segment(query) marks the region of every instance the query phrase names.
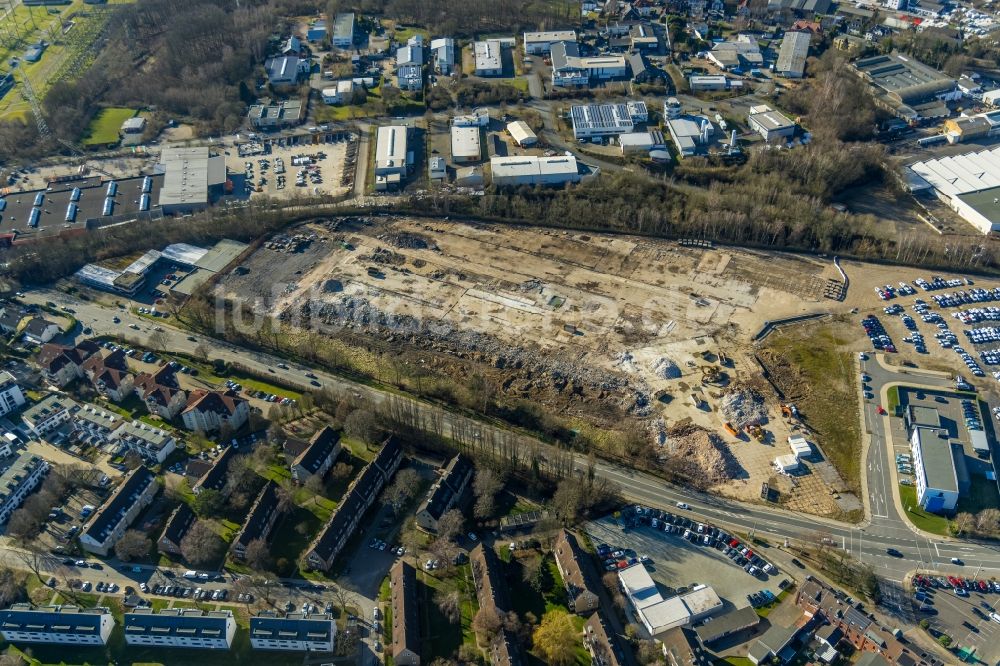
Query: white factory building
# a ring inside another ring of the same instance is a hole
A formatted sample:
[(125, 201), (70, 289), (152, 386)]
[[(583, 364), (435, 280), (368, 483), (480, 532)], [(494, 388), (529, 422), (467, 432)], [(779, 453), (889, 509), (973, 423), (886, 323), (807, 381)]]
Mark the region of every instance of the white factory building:
[(728, 80), (726, 76), (722, 75), (693, 75), (689, 77), (689, 84), (692, 92), (723, 91), (727, 89), (728, 85)]
[(462, 164), (480, 161), (482, 157), (481, 144), (481, 133), (479, 125), (453, 125), (451, 129), (451, 149), (453, 163)]
[(764, 140), (769, 142), (791, 137), (795, 134), (796, 123), (781, 113), (772, 109), (766, 105), (751, 106), (748, 116), (748, 124), (751, 129), (761, 135)]
[(672, 141), (679, 155), (683, 157), (690, 156), (704, 152), (714, 132), (714, 128), (710, 120), (701, 116), (681, 116), (667, 120), (667, 128)]
[(531, 146), (536, 144), (538, 140), (537, 136), (524, 121), (519, 120), (511, 122), (507, 125), (506, 129), (508, 133), (517, 144), (522, 148)]
[(658, 130), (651, 130), (646, 132), (636, 132), (623, 134), (618, 137), (618, 143), (623, 155), (645, 152), (666, 148), (666, 144), (663, 133)]
[(553, 44), (560, 42), (577, 42), (577, 33), (572, 30), (563, 30), (561, 31), (527, 32), (523, 33), (523, 46), (525, 54), (531, 55), (548, 54)]
[(492, 39), (483, 41), (476, 41), (473, 46), (475, 65), (475, 75), (483, 77), (496, 76), (501, 76), (503, 71), (502, 64), (502, 42), (498, 39)]
[(648, 118), (648, 110), (644, 101), (632, 101), (627, 103), (607, 104), (576, 105), (571, 108), (570, 115), (573, 126), (574, 138), (578, 139), (619, 135), (633, 132), (636, 124), (646, 122)]
[(490, 161), (493, 183), (499, 186), (540, 185), (556, 185), (570, 182), (575, 183), (581, 181), (576, 158), (570, 154), (548, 157), (526, 156), (492, 157)]
[(656, 638), (673, 628), (688, 626), (720, 611), (723, 607), (722, 601), (711, 586), (701, 585), (694, 585), (689, 593), (664, 599), (644, 565), (638, 564), (619, 571), (619, 583), (634, 612), (651, 637)]
[(908, 166), (909, 185), (912, 191), (933, 191), (937, 197), (946, 203), (964, 219), (985, 234), (1000, 229), (1000, 148), (980, 151), (917, 162)]
[(375, 186), (376, 191), (383, 191), (397, 188), (408, 173), (408, 168), (412, 161), (412, 154), (408, 152), (407, 130), (405, 126), (394, 126), (379, 126), (376, 137)]

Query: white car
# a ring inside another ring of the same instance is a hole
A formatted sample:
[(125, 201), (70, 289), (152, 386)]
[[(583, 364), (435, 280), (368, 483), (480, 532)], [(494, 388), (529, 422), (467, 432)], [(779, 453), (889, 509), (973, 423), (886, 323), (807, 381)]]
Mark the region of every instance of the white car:
[(681, 502), (676, 502), (676, 507), (681, 509), (688, 510), (690, 509), (690, 507), (687, 503)]
[(867, 354), (864, 352), (859, 352), (858, 356), (860, 360), (867, 360)]

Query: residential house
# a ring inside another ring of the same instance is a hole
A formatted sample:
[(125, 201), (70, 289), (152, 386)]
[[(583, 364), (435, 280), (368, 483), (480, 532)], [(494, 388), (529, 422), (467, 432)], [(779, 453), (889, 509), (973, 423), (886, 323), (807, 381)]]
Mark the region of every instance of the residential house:
[(134, 382), (134, 387), (137, 394), (144, 402), (149, 412), (166, 420), (174, 419), (187, 402), (187, 393), (179, 388), (175, 371), (165, 362), (160, 368), (153, 373), (139, 373)]
[(514, 635), (509, 631), (504, 630), (498, 633), (491, 643), (489, 651), (491, 666), (520, 666), (523, 662), (523, 657), (520, 649), (516, 642)]
[(196, 495), (207, 489), (220, 492), (224, 492), (226, 488), (226, 479), (228, 472), (228, 466), (236, 454), (236, 450), (231, 446), (226, 446), (222, 451), (211, 466), (195, 483), (192, 487), (192, 491)]
[(310, 60), (295, 56), (280, 56), (266, 59), (265, 67), (270, 83), (274, 85), (295, 85), (302, 79), (308, 77), (311, 66)]
[(266, 542), (281, 514), (278, 487), (273, 481), (268, 481), (257, 497), (250, 509), (248, 516), (240, 531), (232, 543), (231, 550), (234, 556), (239, 559), (244, 559), (246, 555), (246, 549), (251, 542), (259, 539)]
[(9, 336), (15, 333), (27, 313), (23, 308), (18, 305), (10, 303), (4, 303), (2, 308), (0, 308), (0, 333)]
[(844, 640), (853, 645), (856, 651), (876, 653), (888, 663), (912, 666), (940, 666), (944, 663), (934, 655), (911, 643), (903, 637), (897, 638), (895, 632), (872, 620), (864, 610), (860, 602), (849, 602), (849, 598), (843, 593), (808, 575), (796, 593), (796, 603), (812, 621), (826, 621), (840, 630)]
[(236, 621), (230, 610), (205, 612), (199, 609), (187, 608), (169, 608), (156, 612), (151, 608), (137, 608), (124, 615), (124, 622), (126, 645), (135, 645), (197, 649), (230, 649), (236, 630)]
[(181, 416), (185, 427), (190, 430), (205, 433), (217, 431), (224, 427), (228, 427), (231, 432), (235, 432), (245, 424), (249, 417), (249, 402), (232, 391), (212, 391), (196, 390), (190, 394), (188, 403)]
[(332, 615), (328, 613), (289, 613), (282, 617), (271, 611), (262, 611), (250, 619), (250, 640), (252, 649), (267, 650), (309, 652), (333, 652), (335, 646), (337, 627)]
[(34, 404), (30, 406), (21, 413), (21, 420), (34, 436), (41, 438), (45, 437), (70, 420), (71, 416), (78, 410), (78, 405), (71, 399), (62, 395), (50, 393)]
[(768, 630), (756, 641), (751, 645), (747, 655), (748, 660), (753, 664), (770, 664), (774, 658), (779, 658), (783, 664), (789, 661), (789, 657), (794, 655), (794, 649), (792, 645), (798, 635), (799, 629), (795, 627), (786, 627), (773, 623)]
[(285, 56), (296, 56), (301, 57), (305, 52), (304, 45), (299, 37), (292, 35), (285, 40), (279, 50), (280, 55)]
[(627, 666), (635, 663), (628, 650), (623, 648), (619, 638), (602, 612), (598, 611), (590, 616), (584, 626), (584, 644), (592, 658), (592, 664), (596, 666)]
[(158, 490), (159, 486), (154, 474), (144, 466), (140, 466), (130, 472), (110, 497), (89, 519), (82, 529), (79, 540), (81, 546), (85, 551), (103, 556), (109, 555), (117, 542), (135, 519), (152, 501)]
[(81, 367), (82, 372), (91, 382), (99, 394), (114, 402), (122, 402), (134, 392), (134, 378), (128, 371), (127, 355), (120, 349), (105, 356), (97, 353), (87, 358)]
[(402, 666), (420, 666), (420, 630), (416, 575), (412, 565), (401, 559), (393, 566), (390, 574), (392, 621), (392, 649), (393, 663)]
[(177, 555), (181, 555), (181, 541), (195, 522), (197, 518), (187, 503), (181, 502), (167, 519), (162, 533), (157, 541), (158, 551)]
[(564, 528), (557, 536), (554, 547), (555, 560), (566, 589), (569, 608), (578, 614), (585, 615), (597, 610), (600, 604), (599, 585), (597, 574), (589, 557), (579, 546), (576, 536)]
[(49, 464), (38, 456), (23, 453), (19, 455), (0, 475), (0, 525), (6, 524), (13, 512), (19, 508), (26, 498), (30, 494), (40, 485), (49, 468)]
[(110, 440), (111, 435), (122, 425), (122, 419), (115, 414), (86, 403), (72, 417), (77, 439), (89, 445), (100, 446), (107, 444)]
[(176, 440), (169, 432), (137, 420), (121, 424), (109, 437), (109, 442), (118, 444), (139, 455), (147, 462), (153, 464), (161, 464), (176, 448)]
[(313, 435), (306, 447), (290, 464), (291, 478), (298, 483), (304, 483), (310, 476), (317, 475), (322, 479), (333, 465), (341, 450), (341, 445), (339, 433), (329, 426), (325, 426)]
[(388, 438), (373, 460), (362, 470), (345, 494), (344, 498), (337, 507), (327, 523), (314, 540), (307, 551), (305, 560), (309, 567), (324, 571), (329, 570), (337, 556), (354, 533), (358, 525), (381, 491), (391, 478), (402, 462), (403, 452), (399, 442), (393, 438)]
[(452, 458), (444, 469), (441, 476), (432, 486), (416, 512), (416, 524), (419, 529), (436, 534), (438, 522), (443, 514), (455, 506), (460, 500), (472, 479), (474, 468), (471, 462), (465, 457), (460, 454)]
[(32, 643), (58, 645), (102, 646), (107, 644), (115, 623), (111, 612), (108, 607), (82, 608), (72, 605), (35, 607), (27, 603), (18, 603), (0, 612), (0, 633), (7, 642), (17, 644)]
[(26, 403), (25, 397), (16, 379), (10, 372), (4, 371), (0, 371), (0, 416), (4, 416), (21, 407)]
[(65, 386), (73, 380), (84, 376), (82, 368), (84, 361), (94, 354), (99, 352), (100, 346), (92, 340), (83, 340), (74, 347), (52, 344), (43, 345), (36, 358), (37, 363), (44, 373), (47, 382), (60, 387)]
[(47, 343), (60, 333), (60, 329), (59, 325), (41, 317), (35, 315), (22, 330), (23, 338), (28, 343), (39, 345)]

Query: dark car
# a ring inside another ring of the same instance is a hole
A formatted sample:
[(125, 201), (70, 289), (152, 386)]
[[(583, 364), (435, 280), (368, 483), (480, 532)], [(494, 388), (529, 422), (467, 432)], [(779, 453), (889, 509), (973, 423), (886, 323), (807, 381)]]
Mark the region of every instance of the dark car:
[(903, 554), (895, 548), (887, 548), (886, 551), (887, 555), (898, 558), (902, 558)]

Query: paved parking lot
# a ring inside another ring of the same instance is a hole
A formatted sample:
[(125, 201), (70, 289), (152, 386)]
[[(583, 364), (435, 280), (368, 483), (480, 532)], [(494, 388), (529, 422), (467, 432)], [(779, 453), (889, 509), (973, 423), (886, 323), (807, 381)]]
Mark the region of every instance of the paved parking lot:
[(738, 608), (749, 606), (746, 595), (766, 589), (777, 595), (779, 591), (778, 583), (785, 577), (781, 571), (765, 580), (753, 577), (734, 564), (718, 550), (693, 544), (678, 536), (666, 534), (659, 530), (644, 526), (622, 530), (613, 518), (607, 517), (584, 524), (584, 529), (595, 545), (605, 543), (614, 548), (632, 549), (639, 555), (647, 555), (651, 561), (647, 566), (652, 577), (668, 595), (683, 587), (688, 587), (699, 583), (711, 585), (728, 606)]

